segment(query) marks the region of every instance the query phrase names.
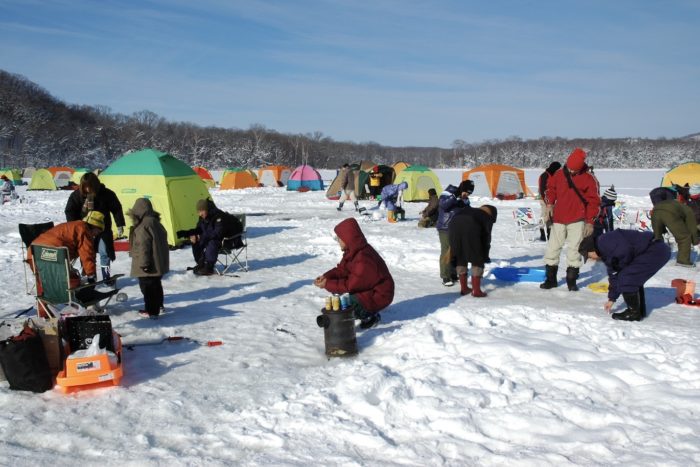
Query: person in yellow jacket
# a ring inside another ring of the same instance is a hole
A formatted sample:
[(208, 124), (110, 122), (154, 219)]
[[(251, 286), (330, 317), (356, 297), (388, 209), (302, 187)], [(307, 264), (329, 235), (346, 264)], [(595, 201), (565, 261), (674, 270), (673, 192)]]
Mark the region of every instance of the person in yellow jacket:
[(379, 166), (374, 166), (372, 172), (370, 172), (369, 176), (370, 194), (374, 200), (381, 192), (381, 182), (383, 175), (379, 170)]

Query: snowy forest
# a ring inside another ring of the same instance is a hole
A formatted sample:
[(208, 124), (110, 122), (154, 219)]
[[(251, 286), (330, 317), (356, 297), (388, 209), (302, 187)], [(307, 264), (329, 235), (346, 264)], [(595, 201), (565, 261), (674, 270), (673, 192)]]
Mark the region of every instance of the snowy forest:
[(271, 164), (294, 166), (307, 163), (319, 168), (335, 168), (346, 162), (369, 159), (377, 163), (390, 164), (400, 161), (440, 168), (457, 167), (471, 167), (486, 163), (503, 163), (524, 168), (543, 167), (551, 161), (564, 159), (573, 147), (581, 147), (587, 150), (596, 168), (648, 168), (669, 167), (681, 162), (700, 159), (700, 133), (673, 139), (617, 138), (588, 138), (570, 139), (553, 137), (525, 140), (515, 136), (500, 140), (467, 142), (457, 138), (449, 148), (427, 147), (391, 147), (372, 142), (336, 141), (319, 131), (303, 134), (283, 134), (259, 124), (252, 124), (248, 129), (204, 127), (188, 122), (171, 122), (148, 110), (137, 111), (130, 115), (117, 113), (104, 106), (81, 106), (64, 103), (25, 77), (0, 70), (0, 167), (43, 167), (53, 165), (96, 168), (104, 167), (127, 151), (150, 147), (170, 153), (190, 164), (216, 169), (236, 166), (255, 167)]

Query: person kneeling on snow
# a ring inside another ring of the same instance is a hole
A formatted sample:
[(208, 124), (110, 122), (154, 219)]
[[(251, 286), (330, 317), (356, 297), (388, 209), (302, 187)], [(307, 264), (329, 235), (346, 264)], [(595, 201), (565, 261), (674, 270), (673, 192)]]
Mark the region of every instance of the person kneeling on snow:
[(423, 228), (434, 227), (438, 220), (439, 202), (436, 191), (433, 187), (428, 190), (429, 197), (428, 204), (420, 213), (421, 217), (418, 222), (418, 226)]
[[(461, 288), (460, 295), (466, 295), (470, 293), (475, 297), (485, 297), (487, 294), (481, 290), (481, 280), (483, 276), (485, 263), (490, 262), (491, 233), (493, 225), (497, 219), (497, 209), (490, 205), (484, 205), (479, 208), (466, 207), (458, 211), (452, 219), (449, 225), (449, 244), (451, 255), (451, 260), (456, 266), (456, 271), (459, 278)], [(472, 276), (471, 280), (472, 288), (467, 287), (467, 269), (470, 262), (472, 266)]]
[(367, 241), (357, 221), (353, 218), (348, 218), (336, 225), (334, 230), (339, 246), (343, 252), (343, 256), (339, 264), (314, 280), (314, 285), (335, 294), (350, 293), (350, 305), (353, 309), (354, 318), (361, 320), (360, 327), (364, 330), (375, 325), (381, 318), (379, 312), (391, 304), (394, 296), (394, 281), (383, 259)]
[(646, 316), (646, 310), (643, 284), (649, 279), (667, 263), (671, 255), (670, 249), (663, 240), (657, 240), (651, 232), (643, 232), (621, 229), (600, 235), (599, 237), (589, 236), (583, 239), (579, 247), (579, 252), (584, 258), (584, 263), (587, 259), (602, 260), (607, 268), (609, 284), (608, 295), (608, 300), (604, 307), (606, 311), (610, 313), (616, 299), (622, 295), (627, 307), (624, 311), (612, 314), (612, 319), (630, 321), (640, 321)]
[(395, 214), (396, 215), (402, 209), (400, 206), (403, 193), (408, 187), (408, 183), (405, 181), (398, 184), (391, 184), (384, 187), (381, 192), (381, 201), (380, 206), (387, 209), (387, 218), (388, 222), (393, 223), (397, 221)]
[(197, 263), (193, 270), (194, 274), (207, 276), (214, 274), (214, 269), (223, 239), (240, 233), (243, 229), (239, 220), (233, 215), (225, 212), (216, 207), (211, 199), (202, 199), (197, 202), (196, 207), (199, 215), (199, 219), (194, 234), (189, 237), (192, 245), (192, 250), (194, 258)]

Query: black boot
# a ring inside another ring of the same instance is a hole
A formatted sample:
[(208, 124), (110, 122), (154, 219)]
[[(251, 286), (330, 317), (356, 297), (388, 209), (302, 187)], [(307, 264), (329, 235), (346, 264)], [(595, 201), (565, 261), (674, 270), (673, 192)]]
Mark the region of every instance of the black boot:
[(540, 228), (540, 241), (547, 241), (547, 238), (545, 234), (545, 230), (544, 228)]
[(568, 267), (566, 273), (566, 280), (569, 291), (577, 291), (579, 290), (576, 284), (576, 280), (578, 279), (579, 273), (579, 268), (572, 267)]
[(193, 272), (196, 275), (205, 276), (209, 276), (214, 274), (214, 266), (213, 264), (208, 262), (204, 262), (202, 267)]
[(341, 202), (340, 202), (338, 207), (337, 208), (338, 211), (341, 211), (343, 207), (343, 204), (345, 203)]
[(359, 211), (359, 204), (356, 200), (354, 203), (355, 211)]
[(546, 278), (544, 283), (540, 284), (540, 288), (545, 289), (549, 289), (557, 287), (557, 276), (558, 266), (554, 266), (546, 265)]
[(623, 293), (623, 298), (628, 308), (622, 312), (612, 314), (612, 318), (616, 320), (633, 321), (640, 321), (644, 318), (644, 314), (642, 313), (641, 308), (639, 292), (635, 292), (633, 293)]

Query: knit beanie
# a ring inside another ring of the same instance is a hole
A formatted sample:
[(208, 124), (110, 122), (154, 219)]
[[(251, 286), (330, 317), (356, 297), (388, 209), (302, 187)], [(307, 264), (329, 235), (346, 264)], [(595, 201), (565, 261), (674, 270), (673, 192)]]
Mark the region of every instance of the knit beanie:
[(579, 148), (575, 148), (571, 153), (568, 158), (566, 164), (569, 170), (575, 172), (580, 171), (585, 165), (586, 152)]
[(546, 170), (550, 175), (552, 175), (558, 170), (561, 168), (561, 163), (557, 161), (553, 161)]
[(617, 194), (615, 190), (614, 191), (614, 186), (609, 187), (611, 188), (605, 190), (603, 194), (604, 197), (611, 201), (615, 201), (617, 198)]

